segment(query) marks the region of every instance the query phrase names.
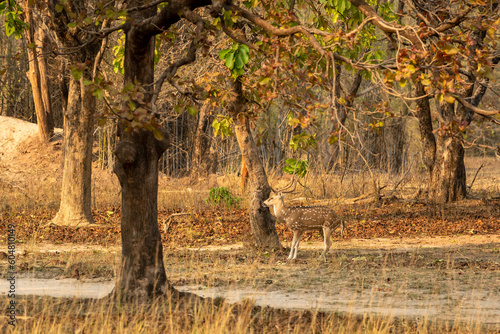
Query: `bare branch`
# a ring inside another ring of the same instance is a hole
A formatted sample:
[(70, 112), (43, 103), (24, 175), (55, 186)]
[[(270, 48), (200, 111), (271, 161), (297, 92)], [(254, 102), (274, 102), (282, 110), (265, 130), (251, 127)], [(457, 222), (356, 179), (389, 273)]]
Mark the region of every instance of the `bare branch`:
[(467, 19), (468, 12), (469, 13), (472, 9), (472, 7), (470, 7), (462, 13), (451, 20), (448, 21), (442, 24), (435, 29), (435, 31), (439, 32), (443, 32), (447, 30), (451, 29), (457, 26), (462, 22)]
[(208, 6), (212, 4), (211, 0), (182, 0), (180, 1), (169, 1), (165, 7), (157, 14), (140, 22), (141, 27), (141, 31), (146, 39), (149, 39), (150, 37), (162, 32), (173, 24), (179, 21), (181, 17), (181, 14), (187, 10), (193, 10), (200, 7)]
[(454, 96), (463, 106), (480, 115), (485, 116), (496, 116), (494, 115), (500, 114), (500, 110), (489, 110), (491, 111), (481, 109), (475, 106), (468, 102), (462, 97), (458, 95), (454, 95)]
[(355, 35), (362, 30), (363, 27), (370, 22), (375, 19), (374, 17), (370, 17), (370, 18), (365, 19), (357, 28), (347, 34), (346, 37), (354, 36)]
[(494, 116), (484, 115), (480, 115), (483, 117), (491, 121), (492, 122), (497, 124), (500, 125), (500, 120), (493, 117)]
[(421, 39), (419, 38), (417, 33), (410, 27), (405, 27), (400, 25), (396, 23), (390, 23), (386, 21), (376, 13), (376, 11), (372, 8), (363, 0), (349, 0), (351, 4), (355, 6), (368, 18), (373, 18), (372, 23), (386, 34), (394, 33), (407, 39), (414, 45), (418, 46), (421, 50), (425, 50), (425, 46)]
[(195, 36), (192, 41), (185, 56), (171, 64), (169, 67), (167, 67), (156, 82), (155, 85), (155, 89), (152, 98), (152, 105), (154, 109), (157, 109), (155, 105), (163, 84), (165, 80), (166, 80), (183, 95), (190, 95), (186, 93), (172, 80), (179, 68), (185, 65), (193, 63), (196, 59), (196, 55), (198, 39), (199, 34), (203, 31), (204, 25), (204, 20), (197, 14), (193, 12), (188, 8), (184, 8), (181, 14), (183, 16), (188, 20), (196, 24)]
[(236, 36), (234, 32), (229, 29), (225, 24), (223, 19), (221, 19), (221, 24), (223, 32), (229, 37), (238, 43), (243, 44), (247, 46), (251, 49), (255, 50), (258, 48), (257, 47), (247, 41), (246, 41), (244, 37), (240, 37)]
[[(95, 59), (94, 64), (92, 75), (92, 77), (94, 80), (97, 74), (97, 70), (104, 56), (104, 53), (107, 47), (107, 44), (108, 40), (107, 35), (102, 40), (100, 49)], [(110, 24), (110, 20), (104, 20), (102, 26), (102, 27), (106, 28)]]

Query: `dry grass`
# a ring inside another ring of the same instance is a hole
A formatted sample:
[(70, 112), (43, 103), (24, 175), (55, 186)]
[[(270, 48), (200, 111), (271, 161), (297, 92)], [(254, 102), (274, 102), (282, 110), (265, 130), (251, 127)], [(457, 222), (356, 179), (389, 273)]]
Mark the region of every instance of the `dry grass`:
[[(18, 300), (19, 314), (16, 328), (8, 327), (4, 319), (0, 319), (0, 329), (5, 333), (184, 333), (354, 333), (401, 333), (405, 332), (424, 333), (486, 333), (485, 329), (472, 324), (459, 326), (452, 324), (438, 324), (424, 319), (419, 323), (395, 320), (390, 317), (378, 317), (367, 314), (360, 316), (332, 313), (328, 314), (315, 311), (286, 311), (267, 308), (255, 307), (250, 300), (237, 304), (228, 304), (217, 300), (176, 300), (171, 298), (161, 299), (148, 305), (122, 304), (107, 300), (88, 300), (41, 298), (28, 296)], [(2, 307), (6, 306), (4, 298)]]
[[(498, 321), (499, 306), (497, 299), (500, 289), (497, 266), (494, 261), (498, 256), (498, 246), (463, 246), (452, 250), (445, 248), (414, 248), (410, 250), (374, 248), (349, 248), (347, 241), (330, 253), (326, 262), (318, 260), (320, 249), (304, 247), (295, 262), (285, 262), (286, 253), (268, 253), (245, 247), (230, 249), (195, 250), (172, 247), (165, 250), (165, 264), (170, 283), (175, 286), (206, 295), (214, 291), (225, 292), (228, 297), (233, 292), (257, 291), (268, 296), (273, 296), (275, 308), (257, 306), (248, 299), (234, 304), (224, 303), (219, 299), (191, 300), (161, 299), (150, 305), (120, 304), (106, 299), (93, 300), (23, 296), (17, 296), (18, 327), (8, 328), (6, 317), (0, 318), (0, 327), (14, 332), (47, 333), (127, 332), (134, 333), (162, 332), (177, 333), (393, 333), (407, 332), (412, 333), (474, 333), (497, 332), (500, 328)], [(119, 252), (95, 251), (80, 251), (40, 252), (35, 245), (24, 255), (18, 257), (18, 263), (29, 263), (24, 273), (38, 277), (77, 277), (83, 281), (96, 277), (106, 277), (113, 280), (120, 260)], [(293, 306), (293, 296), (297, 296), (303, 305), (316, 297), (317, 304), (307, 310), (280, 310)], [(6, 306), (9, 300), (3, 295), (0, 302)], [(322, 311), (326, 304), (329, 312)]]
[[(426, 174), (418, 163), (413, 163), (411, 172), (405, 171), (396, 175), (363, 169), (341, 173), (323, 173), (311, 171), (297, 188), (295, 197), (302, 197), (312, 200), (330, 200), (332, 205), (372, 192), (375, 184), (384, 187), (383, 194), (403, 198), (413, 197), (419, 189), (426, 189)], [(41, 159), (28, 168), (30, 161), (26, 161), (25, 169), (7, 176), (0, 177), (0, 210), (15, 211), (31, 211), (43, 208), (53, 211), (58, 209), (60, 197), (60, 183), (62, 179), (62, 172), (59, 163), (48, 163)], [(236, 174), (212, 175), (207, 178), (194, 181), (190, 178), (169, 178), (161, 174), (159, 181), (158, 205), (160, 209), (185, 211), (202, 209), (207, 207), (205, 200), (210, 189), (214, 187), (226, 187), (236, 196), (244, 197), (240, 207), (246, 208), (249, 204), (248, 188), (242, 193), (239, 183), (239, 178)], [(500, 179), (498, 167), (498, 159), (486, 157), (467, 157), (465, 162), (467, 171), (467, 182), (469, 187), (481, 164), (482, 166), (472, 187), (472, 196), (486, 198), (500, 194)], [(94, 168), (92, 178), (92, 209), (110, 209), (121, 206), (121, 190), (116, 176), (111, 172)], [(281, 188), (289, 182), (291, 176), (268, 170), (270, 184), (275, 188)], [(59, 152), (46, 149), (50, 157), (57, 156)], [(8, 172), (9, 166), (4, 166)]]
[[(408, 325), (388, 323), (382, 319), (352, 317), (314, 312), (292, 312), (254, 307), (250, 301), (233, 305), (224, 303), (219, 300), (202, 300), (180, 301), (170, 298), (158, 300), (149, 305), (122, 304), (107, 300), (87, 300), (26, 297), (19, 300), (19, 310), (21, 314), (18, 318), (17, 326), (13, 328), (6, 324), (3, 317), (0, 321), (0, 327), (4, 333), (152, 333), (316, 333), (364, 333), (368, 332), (385, 333), (398, 327), (403, 328)], [(4, 299), (2, 307), (6, 306)]]

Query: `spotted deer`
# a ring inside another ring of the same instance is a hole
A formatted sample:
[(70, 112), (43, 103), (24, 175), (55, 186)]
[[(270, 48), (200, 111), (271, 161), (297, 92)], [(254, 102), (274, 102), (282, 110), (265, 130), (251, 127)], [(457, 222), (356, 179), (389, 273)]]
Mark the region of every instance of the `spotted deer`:
[(293, 233), (293, 238), (291, 244), (291, 250), (288, 259), (296, 259), (299, 244), (304, 231), (311, 230), (317, 230), (322, 229), (324, 236), (324, 244), (325, 246), (320, 258), (324, 257), (329, 250), (331, 243), (331, 234), (340, 226), (342, 236), (344, 229), (344, 222), (340, 220), (333, 210), (324, 206), (310, 206), (286, 207), (284, 203), (285, 196), (280, 192), (276, 195), (272, 196), (262, 203), (263, 205), (273, 209), (274, 216), (280, 221), (284, 221), (287, 226)]

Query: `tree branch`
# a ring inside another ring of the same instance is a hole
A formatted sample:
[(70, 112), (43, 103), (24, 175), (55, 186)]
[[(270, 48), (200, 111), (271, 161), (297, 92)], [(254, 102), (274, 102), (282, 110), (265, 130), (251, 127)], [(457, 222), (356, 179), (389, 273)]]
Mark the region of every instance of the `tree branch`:
[(196, 24), (195, 36), (192, 41), (185, 56), (171, 64), (168, 68), (166, 68), (159, 78), (155, 84), (155, 89), (152, 98), (152, 103), (153, 109), (156, 109), (155, 104), (161, 90), (163, 84), (165, 80), (166, 80), (183, 95), (188, 95), (172, 80), (179, 68), (185, 65), (193, 63), (196, 59), (197, 44), (199, 39), (199, 36), (203, 30), (204, 26), (204, 20), (200, 16), (189, 9), (185, 7), (180, 14), (186, 18), (186, 19)]
[(197, 8), (211, 5), (211, 0), (179, 0), (177, 1), (169, 1), (165, 7), (157, 14), (139, 23), (141, 27), (141, 31), (147, 39), (166, 30), (169, 27), (181, 19), (181, 13), (187, 9), (192, 11)]
[(225, 25), (223, 18), (221, 18), (221, 26), (224, 33), (229, 37), (238, 43), (243, 44), (247, 46), (251, 49), (255, 50), (258, 48), (255, 46), (251, 43), (245, 40), (243, 36), (243, 38), (241, 38), (235, 35), (235, 33)]
[(489, 110), (491, 111), (481, 109), (475, 106), (468, 102), (462, 97), (458, 95), (454, 95), (455, 98), (465, 107), (480, 115), (485, 116), (494, 116), (498, 114), (500, 114), (500, 110)]
[(373, 24), (385, 33), (388, 34), (394, 33), (402, 36), (410, 41), (414, 45), (418, 46), (422, 50), (426, 49), (425, 48), (424, 44), (418, 36), (416, 32), (410, 27), (405, 27), (395, 23), (389, 23), (377, 14), (375, 10), (368, 5), (364, 0), (349, 0), (351, 4), (358, 8), (367, 18), (371, 18)]
[(273, 35), (281, 37), (299, 34), (303, 34), (308, 40), (311, 45), (321, 56), (325, 57), (330, 53), (334, 58), (334, 59), (348, 64), (355, 69), (362, 70), (367, 70), (385, 67), (382, 65), (377, 65), (355, 62), (348, 58), (333, 52), (326, 51), (314, 36), (313, 34), (324, 35), (331, 35), (330, 33), (312, 28), (307, 28), (301, 25), (288, 28), (279, 28), (272, 25), (271, 23), (244, 9), (232, 4), (226, 4), (225, 9), (234, 12), (250, 21), (256, 26), (261, 28)]

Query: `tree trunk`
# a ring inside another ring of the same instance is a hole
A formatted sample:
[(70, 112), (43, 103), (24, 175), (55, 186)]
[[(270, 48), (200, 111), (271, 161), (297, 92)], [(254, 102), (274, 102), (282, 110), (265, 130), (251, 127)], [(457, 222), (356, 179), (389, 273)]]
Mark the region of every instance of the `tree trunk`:
[(275, 220), (267, 207), (263, 207), (262, 203), (269, 198), (271, 191), (264, 168), (262, 159), (251, 132), (248, 119), (245, 114), (246, 108), (246, 102), (243, 94), (241, 81), (231, 79), (232, 88), (236, 94), (235, 100), (231, 102), (230, 112), (235, 122), (235, 134), (242, 154), (243, 160), (248, 170), (250, 182), (250, 190), (252, 195), (249, 213), (250, 215), (250, 223), (253, 235), (258, 246), (270, 249), (280, 249), (281, 247), (275, 226)]
[(461, 139), (454, 136), (449, 137), (438, 135), (437, 140), (437, 148), (434, 166), (430, 175), (429, 186), (429, 198), (441, 203), (457, 201), (466, 197), (466, 175), (464, 161), (464, 151)]
[(164, 294), (169, 287), (163, 262), (162, 244), (157, 219), (158, 169), (158, 160), (169, 145), (168, 134), (164, 132), (164, 141), (157, 141), (151, 132), (142, 130), (138, 133), (128, 133), (120, 129), (120, 139), (115, 151), (116, 156), (115, 171), (122, 188), (122, 210), (121, 225), (122, 247), (122, 264), (121, 273), (115, 293), (120, 297), (127, 299), (146, 299)]
[[(439, 130), (436, 138), (433, 132), (429, 99), (426, 95), (425, 89), (420, 83), (416, 83), (416, 91), (417, 97), (422, 97), (417, 100), (417, 116), (419, 120), (419, 124), (423, 149), (423, 159), (428, 171), (428, 199), (438, 202), (449, 202), (459, 200), (465, 198), (466, 194), (466, 175), (464, 161), (464, 150), (462, 146), (462, 140), (459, 138), (460, 134), (455, 133), (450, 136), (447, 131)], [(454, 119), (454, 105), (444, 102), (440, 108), (441, 118), (450, 122)]]
[(416, 92), (417, 116), (419, 123), (419, 127), (422, 145), (422, 158), (427, 170), (429, 186), (430, 188), (430, 181), (432, 178), (432, 172), (434, 167), (434, 163), (436, 155), (436, 140), (434, 135), (431, 115), (431, 111), (428, 97), (424, 87), (420, 82), (416, 82), (415, 85)]
[(64, 154), (63, 165), (63, 175), (60, 207), (58, 212), (52, 222), (58, 225), (80, 226), (89, 224), (94, 222), (92, 217), (91, 206), (91, 184), (92, 150), (93, 138), (92, 134), (93, 124), (93, 115), (96, 106), (96, 102), (95, 98), (81, 82), (71, 78), (69, 86), (68, 103), (64, 119), (63, 150)]
[(193, 163), (193, 168), (191, 174), (192, 178), (200, 178), (207, 177), (212, 169), (213, 161), (214, 157), (210, 156), (209, 152), (211, 141), (211, 136), (206, 133), (211, 123), (210, 107), (209, 103), (205, 103), (200, 109), (198, 123), (194, 142)]
[[(162, 244), (158, 224), (157, 215), (158, 175), (158, 160), (170, 144), (168, 133), (162, 129), (164, 138), (160, 141), (156, 140), (152, 132), (143, 130), (137, 132), (124, 130), (124, 124), (119, 124), (119, 141), (115, 151), (116, 155), (115, 172), (122, 188), (122, 215), (121, 219), (122, 251), (122, 259), (121, 278), (117, 281), (115, 293), (117, 297), (128, 299), (148, 299), (165, 293), (169, 287), (163, 262)], [(151, 85), (154, 80), (154, 37), (146, 36), (142, 33), (139, 26), (133, 26), (126, 32), (125, 55), (124, 69), (125, 73), (124, 81), (125, 85), (129, 83), (140, 83), (149, 87), (143, 99), (146, 104), (151, 100)], [(155, 15), (155, 8), (137, 12), (134, 18), (142, 19)]]
[(344, 129), (348, 114), (347, 113), (348, 109), (353, 105), (353, 103), (362, 81), (362, 76), (360, 71), (357, 72), (352, 83), (348, 93), (344, 98), (345, 102), (343, 105), (338, 102), (341, 95), (342, 88), (340, 83), (341, 81), (341, 68), (338, 64), (336, 68), (335, 93), (334, 110), (332, 110), (333, 119), (331, 130), (332, 133), (337, 133), (338, 138), (335, 144), (333, 144), (333, 151), (327, 165), (327, 171), (329, 172), (338, 164), (341, 166), (347, 166), (348, 149), (341, 139), (339, 134), (346, 133), (345, 129)]
[(27, 75), (32, 87), (33, 98), (36, 112), (40, 139), (43, 142), (48, 142), (53, 135), (54, 129), (54, 125), (50, 93), (50, 85), (47, 73), (47, 61), (44, 53), (46, 52), (45, 41), (46, 37), (43, 29), (35, 25), (32, 15), (31, 8), (26, 0), (23, 3), (25, 20), (29, 27), (26, 31), (25, 36), (28, 46), (29, 69)]

